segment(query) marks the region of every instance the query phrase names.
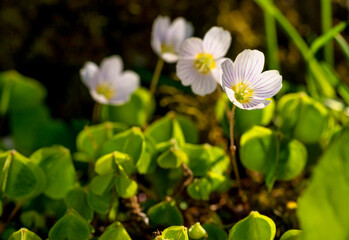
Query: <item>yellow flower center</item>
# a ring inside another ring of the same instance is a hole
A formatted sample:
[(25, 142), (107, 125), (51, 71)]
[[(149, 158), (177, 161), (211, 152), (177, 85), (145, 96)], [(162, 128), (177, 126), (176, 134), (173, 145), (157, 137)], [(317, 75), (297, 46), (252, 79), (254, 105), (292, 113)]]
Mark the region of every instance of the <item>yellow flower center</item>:
[(172, 45), (161, 44), (161, 52), (164, 53), (168, 52), (171, 53), (176, 53), (175, 49), (176, 48)]
[(205, 53), (201, 53), (197, 55), (194, 63), (194, 67), (200, 72), (203, 74), (206, 74), (210, 72), (210, 70), (216, 67), (214, 59), (212, 55), (210, 54)]
[(232, 87), (232, 91), (233, 90), (235, 94), (234, 95), (237, 101), (238, 101), (241, 103), (249, 103), (252, 98), (253, 92), (253, 90), (249, 88), (249, 86), (242, 82), (240, 82)]
[(97, 93), (104, 96), (107, 100), (109, 100), (115, 95), (115, 91), (111, 84), (107, 82), (103, 82), (99, 84), (96, 89)]

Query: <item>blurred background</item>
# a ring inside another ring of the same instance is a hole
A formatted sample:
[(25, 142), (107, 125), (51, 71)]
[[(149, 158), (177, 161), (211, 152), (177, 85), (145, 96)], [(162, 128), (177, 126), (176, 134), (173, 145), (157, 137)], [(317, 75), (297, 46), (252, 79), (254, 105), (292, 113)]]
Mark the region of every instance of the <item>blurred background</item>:
[[(258, 49), (266, 53), (266, 45), (263, 12), (252, 0), (219, 0), (215, 1), (205, 0), (196, 1), (178, 0), (122, 0), (108, 1), (86, 0), (69, 0), (64, 1), (54, 0), (1, 0), (0, 5), (0, 71), (14, 69), (24, 75), (35, 79), (44, 84), (48, 92), (46, 100), (53, 117), (66, 120), (74, 118), (90, 118), (92, 111), (93, 101), (79, 77), (79, 70), (86, 61), (92, 61), (98, 64), (105, 57), (115, 54), (121, 55), (126, 69), (133, 69), (141, 74), (143, 86), (148, 87), (157, 59), (150, 46), (151, 27), (154, 19), (159, 15), (168, 15), (173, 19), (178, 16), (182, 16), (192, 23), (195, 29), (195, 36), (202, 37), (211, 26), (218, 25), (230, 31), (232, 35), (232, 44), (227, 56), (233, 59), (244, 49)], [(276, 4), (306, 41), (310, 43), (321, 34), (320, 0), (276, 0)], [(304, 83), (306, 66), (303, 59), (296, 47), (278, 27), (279, 56), (281, 71), (284, 79), (294, 83)], [(334, 43), (335, 55), (335, 69), (342, 81), (349, 83), (349, 70), (348, 63), (337, 45)], [(333, 25), (341, 21), (348, 21), (348, 4), (346, 0), (334, 0), (332, 4), (333, 16)], [(163, 74), (173, 76), (175, 72), (175, 65), (166, 65)], [(348, 27), (342, 34), (348, 43), (349, 33)], [(318, 58), (322, 57), (320, 52)]]

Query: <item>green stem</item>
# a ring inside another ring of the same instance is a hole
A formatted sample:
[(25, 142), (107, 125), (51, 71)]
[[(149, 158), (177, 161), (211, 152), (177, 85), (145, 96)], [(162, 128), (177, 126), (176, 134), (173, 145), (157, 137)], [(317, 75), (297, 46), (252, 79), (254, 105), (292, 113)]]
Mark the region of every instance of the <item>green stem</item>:
[(348, 61), (349, 61), (349, 45), (341, 34), (337, 34), (335, 37), (335, 38), (337, 42), (341, 48), (344, 54)]
[[(324, 34), (331, 29), (332, 23), (332, 9), (331, 0), (321, 0), (321, 12), (322, 30), (323, 34)], [(333, 42), (332, 44), (332, 41), (330, 41), (325, 45), (324, 49), (324, 53), (326, 62), (332, 66), (334, 65)]]
[(150, 92), (152, 97), (154, 96), (158, 82), (160, 76), (164, 63), (164, 61), (160, 58), (159, 58), (157, 63), (156, 66), (153, 76), (152, 81), (150, 87)]
[[(268, 59), (268, 65), (270, 69), (281, 69), (279, 68), (278, 55), (278, 44), (277, 37), (275, 20), (273, 16), (269, 13), (265, 11), (264, 18), (267, 43)], [(272, 0), (267, 0), (272, 3), (274, 1)]]
[(99, 122), (100, 118), (101, 108), (101, 104), (97, 102), (96, 102), (93, 109), (92, 120), (92, 122), (96, 124), (97, 123)]
[(237, 165), (236, 156), (236, 147), (234, 141), (234, 117), (235, 113), (236, 105), (233, 105), (232, 109), (230, 113), (230, 156), (234, 172), (236, 178), (236, 182), (238, 189), (239, 195), (243, 200), (244, 198), (244, 194), (242, 189), (240, 177)]

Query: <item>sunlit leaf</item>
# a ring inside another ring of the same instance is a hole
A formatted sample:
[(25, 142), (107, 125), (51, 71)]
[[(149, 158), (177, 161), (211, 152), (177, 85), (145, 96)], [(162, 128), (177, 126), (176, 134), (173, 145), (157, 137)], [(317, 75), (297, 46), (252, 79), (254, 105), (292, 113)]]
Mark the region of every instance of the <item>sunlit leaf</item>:
[(204, 237), (207, 237), (207, 233), (205, 229), (203, 228), (199, 222), (196, 223), (190, 227), (189, 232), (189, 237), (193, 239), (200, 239)]
[(117, 177), (116, 182), (116, 188), (119, 195), (123, 198), (129, 198), (133, 196), (137, 193), (138, 186), (136, 182), (128, 177), (124, 174), (121, 174)]
[(315, 167), (309, 184), (307, 188), (299, 199), (299, 205), (298, 214), (302, 228), (301, 240), (306, 240), (321, 239), (346, 239), (349, 233), (349, 214), (347, 206), (349, 201), (349, 150), (348, 146), (349, 138), (349, 128), (345, 127), (341, 132), (321, 158), (319, 164)]
[(180, 167), (182, 163), (186, 163), (188, 160), (188, 158), (185, 152), (184, 152), (179, 149), (171, 148), (163, 153), (157, 158), (157, 162), (160, 167), (165, 168), (176, 168)]
[(266, 216), (262, 215), (255, 211), (252, 211), (247, 217), (241, 220), (233, 226), (229, 233), (229, 240), (272, 240), (274, 239), (276, 231), (276, 226), (272, 219)]
[(113, 152), (105, 155), (99, 158), (96, 163), (95, 167), (95, 171), (100, 175), (115, 173), (117, 170), (119, 164), (128, 175), (132, 173), (134, 170), (134, 163), (132, 158), (127, 154), (120, 152), (115, 151)]
[(90, 238), (90, 229), (88, 224), (84, 218), (83, 218), (72, 210), (69, 210), (67, 214), (58, 220), (49, 231), (49, 239), (52, 240), (86, 240)]
[(91, 192), (97, 195), (101, 196), (103, 195), (111, 189), (115, 179), (115, 174), (111, 173), (112, 174), (99, 175), (95, 176), (92, 180), (90, 184), (90, 186)]
[(209, 198), (210, 192), (211, 194), (212, 189), (210, 181), (205, 178), (199, 178), (201, 179), (196, 179), (188, 186), (187, 191), (190, 196), (194, 199), (201, 200), (208, 200)]
[(115, 222), (107, 227), (104, 233), (100, 236), (99, 240), (122, 240), (131, 240), (130, 236), (129, 235), (123, 226), (120, 222)]
[(19, 199), (33, 197), (41, 193), (44, 189), (46, 185), (46, 178), (44, 173), (40, 166), (37, 165), (31, 161), (27, 158), (13, 150), (7, 152), (0, 155), (0, 169), (3, 169), (0, 173), (0, 181), (4, 195), (11, 198)]
[(74, 167), (69, 150), (63, 147), (59, 146), (49, 147), (40, 149), (31, 155), (30, 159), (35, 163), (39, 165), (44, 171), (47, 179), (47, 185), (45, 189), (44, 194), (54, 199), (64, 198), (67, 193), (73, 188), (76, 180), (76, 176)]
[(161, 236), (163, 240), (171, 239), (180, 240), (189, 240), (188, 235), (188, 230), (186, 227), (182, 226), (172, 226), (165, 229), (164, 230)]
[(299, 230), (293, 229), (287, 231), (281, 236), (280, 240), (300, 240), (301, 232), (303, 231)]
[(41, 240), (41, 238), (34, 233), (25, 228), (22, 228), (16, 232), (12, 234), (8, 240)]

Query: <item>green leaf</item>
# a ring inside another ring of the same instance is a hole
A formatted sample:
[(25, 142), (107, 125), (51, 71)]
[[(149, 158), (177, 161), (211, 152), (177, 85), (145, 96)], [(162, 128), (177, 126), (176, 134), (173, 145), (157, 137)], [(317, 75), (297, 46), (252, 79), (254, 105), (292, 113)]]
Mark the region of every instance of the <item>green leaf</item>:
[(109, 105), (102, 105), (101, 116), (102, 121), (107, 121), (118, 122), (132, 126), (144, 126), (153, 114), (155, 107), (155, 102), (148, 90), (144, 88), (138, 88), (131, 96), (130, 100), (126, 103), (122, 105), (117, 106)]
[(33, 197), (41, 193), (44, 189), (46, 185), (46, 179), (43, 170), (37, 165), (32, 162), (27, 158), (13, 150), (7, 152), (0, 155), (0, 169), (3, 169), (0, 173), (0, 182), (2, 190), (4, 195), (8, 197), (17, 199), (28, 198)]
[(297, 213), (301, 223), (302, 229), (301, 240), (325, 239), (346, 239), (349, 234), (349, 212), (347, 207), (349, 200), (349, 150), (348, 146), (349, 138), (349, 128), (345, 127), (336, 138), (321, 158), (319, 164), (314, 168), (310, 183), (299, 199), (299, 207)]
[(25, 228), (21, 228), (21, 229), (11, 235), (8, 240), (41, 240), (41, 238), (34, 233)]
[(105, 232), (100, 236), (99, 240), (131, 240), (131, 238), (123, 226), (120, 222), (115, 222), (107, 227)]
[(49, 239), (52, 240), (86, 240), (90, 239), (90, 229), (88, 224), (84, 218), (83, 218), (78, 214), (71, 210), (68, 213), (56, 222), (49, 232)]
[(95, 167), (95, 171), (100, 175), (104, 175), (114, 173), (118, 170), (118, 166), (121, 166), (122, 170), (126, 172), (129, 175), (134, 171), (135, 167), (134, 168), (134, 163), (131, 157), (127, 154), (121, 152), (115, 151), (113, 152), (105, 155), (99, 158), (96, 163)]
[(30, 156), (31, 161), (40, 166), (44, 170), (47, 180), (47, 185), (45, 189), (44, 194), (54, 199), (59, 199), (64, 198), (67, 193), (73, 188), (76, 180), (76, 176), (74, 167), (69, 150), (63, 147), (59, 146), (50, 147), (44, 148), (38, 150)]
[(101, 196), (110, 191), (113, 185), (115, 178), (115, 174), (111, 173), (112, 174), (99, 175), (95, 176), (92, 180), (90, 184), (90, 187), (91, 191), (93, 194)]
[(206, 230), (208, 237), (206, 240), (224, 240), (228, 239), (228, 235), (227, 234), (223, 229), (214, 224), (209, 223), (205, 223), (204, 225), (203, 223), (203, 228)]
[(199, 200), (209, 200), (209, 196), (212, 191), (212, 187), (210, 181), (205, 178), (199, 178), (201, 179), (196, 179), (187, 187), (187, 191), (190, 196), (194, 199)]
[(179, 240), (189, 240), (188, 235), (188, 231), (186, 227), (182, 226), (172, 226), (165, 229), (164, 230), (161, 236), (164, 240), (168, 239)]
[(199, 222), (196, 223), (190, 227), (189, 232), (189, 237), (193, 239), (200, 239), (204, 237), (207, 237), (207, 233), (205, 229), (201, 226)]
[(188, 160), (188, 158), (185, 152), (184, 152), (179, 149), (171, 148), (163, 153), (157, 158), (157, 162), (160, 167), (163, 168), (176, 168), (180, 167), (182, 163), (186, 163)]
[(85, 154), (85, 158), (89, 161), (96, 158), (96, 154), (101, 145), (115, 134), (127, 129), (124, 125), (116, 123), (105, 122), (101, 124), (92, 126), (87, 126), (78, 134), (76, 142), (77, 148), (78, 151)]
[(65, 201), (68, 207), (73, 209), (83, 217), (89, 222), (93, 219), (93, 211), (89, 206), (87, 200), (87, 194), (84, 189), (81, 188), (77, 188), (70, 191), (66, 196)]
[(65, 123), (61, 120), (51, 118), (48, 107), (44, 105), (38, 105), (32, 107), (16, 111), (10, 114), (10, 128), (16, 150), (26, 155), (30, 155), (34, 151), (41, 147), (48, 146), (54, 144), (60, 144), (70, 148), (73, 144), (72, 140), (72, 135)]
[(299, 230), (294, 229), (286, 231), (281, 237), (280, 240), (296, 240), (300, 239), (301, 233), (303, 231)]
[(188, 166), (193, 172), (195, 176), (204, 176), (207, 172), (211, 170), (217, 173), (224, 172), (227, 168), (229, 164), (229, 159), (221, 148), (217, 147), (213, 147), (208, 144), (201, 145), (185, 144), (182, 149), (186, 153), (188, 157)]
[(178, 115), (175, 116), (182, 130), (185, 140), (185, 142), (189, 143), (196, 144), (198, 143), (199, 135), (196, 125), (187, 117), (180, 115), (176, 114)]
[(28, 228), (35, 228), (33, 229), (41, 228), (45, 228), (45, 224), (46, 224), (44, 216), (33, 210), (28, 211), (24, 212), (20, 215), (20, 219), (23, 225)]
[(173, 138), (177, 141), (178, 145), (180, 146), (185, 143), (185, 138), (183, 132), (174, 112), (170, 112), (164, 117), (156, 121), (149, 126), (146, 130), (145, 134), (150, 137), (157, 143), (167, 142)]
[(129, 198), (133, 196), (137, 193), (138, 187), (137, 183), (124, 174), (120, 174), (118, 178), (116, 180), (116, 188), (119, 195), (123, 198)]
[(110, 206), (111, 198), (112, 200), (111, 194), (110, 192), (103, 195), (102, 196), (94, 194), (91, 190), (87, 194), (87, 202), (90, 208), (95, 211), (99, 213), (99, 214), (103, 214), (103, 215), (108, 213)]
[(103, 144), (100, 150), (99, 156), (101, 156), (117, 151), (128, 154), (132, 158), (133, 162), (133, 168), (135, 167), (142, 154), (146, 147), (145, 144), (145, 139), (141, 129), (137, 127), (133, 127), (133, 128), (118, 134), (114, 136)]
[(256, 126), (251, 129), (242, 135), (240, 143), (240, 158), (243, 165), (247, 168), (261, 173), (266, 175), (266, 184), (270, 190), (275, 180), (290, 180), (294, 178), (302, 172), (306, 164), (307, 156), (307, 152), (305, 146), (295, 139), (291, 140), (281, 137), (269, 129), (257, 126)]
[(274, 239), (276, 231), (276, 226), (272, 219), (266, 216), (260, 214), (256, 211), (252, 211), (247, 217), (241, 220), (233, 226), (229, 233), (229, 240), (272, 240)]
[(10, 92), (9, 111), (13, 112), (16, 111), (25, 109), (30, 108), (34, 106), (40, 105), (43, 103), (46, 96), (46, 91), (43, 85), (39, 82), (33, 79), (24, 76), (13, 70), (9, 70), (0, 74), (0, 92), (2, 92), (2, 88), (6, 85), (10, 85)]
[(278, 110), (280, 114), (281, 119), (281, 128), (283, 132), (290, 135), (304, 143), (315, 143), (321, 140), (324, 136), (329, 125), (329, 115), (327, 109), (320, 103), (311, 98), (304, 93), (294, 93), (285, 95), (281, 98), (278, 104)]
[(152, 157), (154, 156), (156, 152), (156, 148), (155, 143), (150, 137), (146, 136), (145, 137), (145, 142), (144, 140), (145, 147), (144, 147), (141, 155), (136, 165), (136, 167), (138, 171), (138, 173), (143, 174), (149, 174), (153, 172), (155, 170), (156, 166), (156, 159)]
[(147, 216), (148, 214), (149, 218), (151, 226), (156, 226), (160, 225), (165, 226), (178, 225), (182, 225), (183, 223), (183, 218), (181, 213), (179, 209), (178, 209), (174, 200), (170, 200), (172, 201), (164, 201), (157, 204), (148, 209)]

